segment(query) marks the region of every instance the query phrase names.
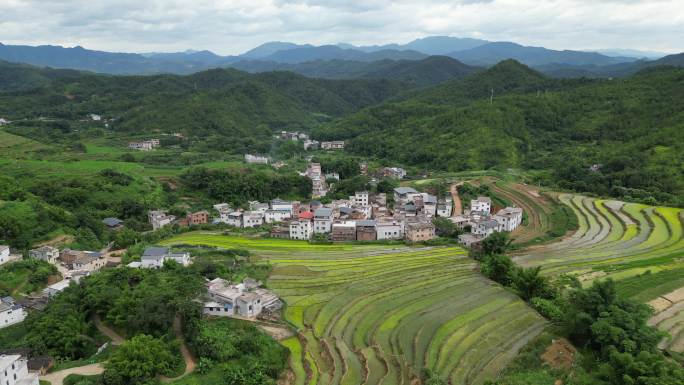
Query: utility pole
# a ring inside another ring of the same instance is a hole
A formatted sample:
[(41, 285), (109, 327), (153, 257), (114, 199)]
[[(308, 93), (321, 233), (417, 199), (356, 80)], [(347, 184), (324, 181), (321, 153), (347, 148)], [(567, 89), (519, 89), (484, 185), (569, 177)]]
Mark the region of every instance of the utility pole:
[(493, 104), (494, 90), (494, 88), (492, 88), (491, 91), (490, 101), (490, 105)]

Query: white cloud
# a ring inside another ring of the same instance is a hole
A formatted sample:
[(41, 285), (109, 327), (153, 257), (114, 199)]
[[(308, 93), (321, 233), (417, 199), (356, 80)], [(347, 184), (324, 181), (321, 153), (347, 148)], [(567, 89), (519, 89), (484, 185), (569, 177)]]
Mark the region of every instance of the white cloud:
[(169, 51), (189, 49), (209, 49), (222, 54), (237, 54), (264, 42), (274, 40), (318, 44), (345, 42), (360, 44), (377, 44), (406, 41), (429, 35), (447, 35), (509, 41), (560, 49), (625, 48), (679, 52), (684, 51), (684, 41), (681, 37), (684, 23), (684, 8), (679, 0), (453, 0), (398, 1), (382, 0), (351, 1), (339, 0), (197, 0), (190, 2), (183, 0), (1, 0), (0, 8), (0, 41), (7, 44), (60, 44), (69, 46), (80, 45), (93, 49), (120, 51)]

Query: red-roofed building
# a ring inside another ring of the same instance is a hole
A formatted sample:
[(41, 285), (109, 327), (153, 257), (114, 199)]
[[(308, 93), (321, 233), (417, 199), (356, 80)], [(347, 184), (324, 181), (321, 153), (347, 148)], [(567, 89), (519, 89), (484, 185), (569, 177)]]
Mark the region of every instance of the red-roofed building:
[(299, 219), (302, 220), (312, 220), (314, 216), (312, 211), (306, 211), (304, 212), (299, 213)]

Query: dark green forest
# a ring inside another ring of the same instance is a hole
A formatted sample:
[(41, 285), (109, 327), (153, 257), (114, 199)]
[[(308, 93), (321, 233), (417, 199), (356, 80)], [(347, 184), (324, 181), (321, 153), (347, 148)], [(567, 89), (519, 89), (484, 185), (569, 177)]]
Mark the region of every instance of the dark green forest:
[(486, 71), (461, 80), (455, 80), (413, 95), (406, 99), (369, 108), (316, 129), (313, 134), (320, 138), (349, 140), (348, 151), (356, 154), (421, 166), (429, 170), (461, 171), (465, 170), (518, 168), (544, 171), (539, 177), (540, 181), (560, 188), (641, 201), (684, 206), (684, 70), (666, 67), (645, 70), (628, 79), (610, 80), (560, 80), (548, 78), (514, 61), (506, 61)]

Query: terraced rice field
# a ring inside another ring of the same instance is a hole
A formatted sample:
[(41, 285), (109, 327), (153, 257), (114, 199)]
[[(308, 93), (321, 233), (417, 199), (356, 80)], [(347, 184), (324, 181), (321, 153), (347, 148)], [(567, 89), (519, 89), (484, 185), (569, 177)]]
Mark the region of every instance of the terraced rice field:
[(651, 322), (662, 330), (670, 332), (674, 337), (661, 345), (679, 351), (684, 351), (684, 293), (675, 290), (684, 286), (684, 210), (675, 208), (646, 206), (639, 204), (597, 199), (577, 195), (563, 194), (559, 196), (561, 202), (572, 208), (579, 220), (579, 230), (562, 241), (532, 248), (514, 257), (514, 261), (523, 266), (542, 266), (543, 274), (554, 275), (565, 273), (577, 275), (585, 283), (609, 277), (617, 281), (619, 290), (635, 299), (652, 304), (660, 312)]
[(165, 244), (188, 244), (249, 249), (263, 261), (273, 265), (273, 271), (268, 283), (287, 303), (285, 318), (299, 330), (298, 337), (283, 341), (293, 354), (291, 365), (298, 385), (330, 384), (340, 385), (379, 384), (412, 384), (424, 367), (433, 369), (439, 376), (453, 384), (480, 384), (493, 377), (506, 366), (522, 347), (545, 327), (546, 322), (515, 295), (488, 280), (475, 271), (475, 263), (467, 258), (463, 249), (442, 247), (424, 248), (342, 245), (311, 245), (299, 241), (249, 239), (197, 233), (189, 233), (170, 240)]

